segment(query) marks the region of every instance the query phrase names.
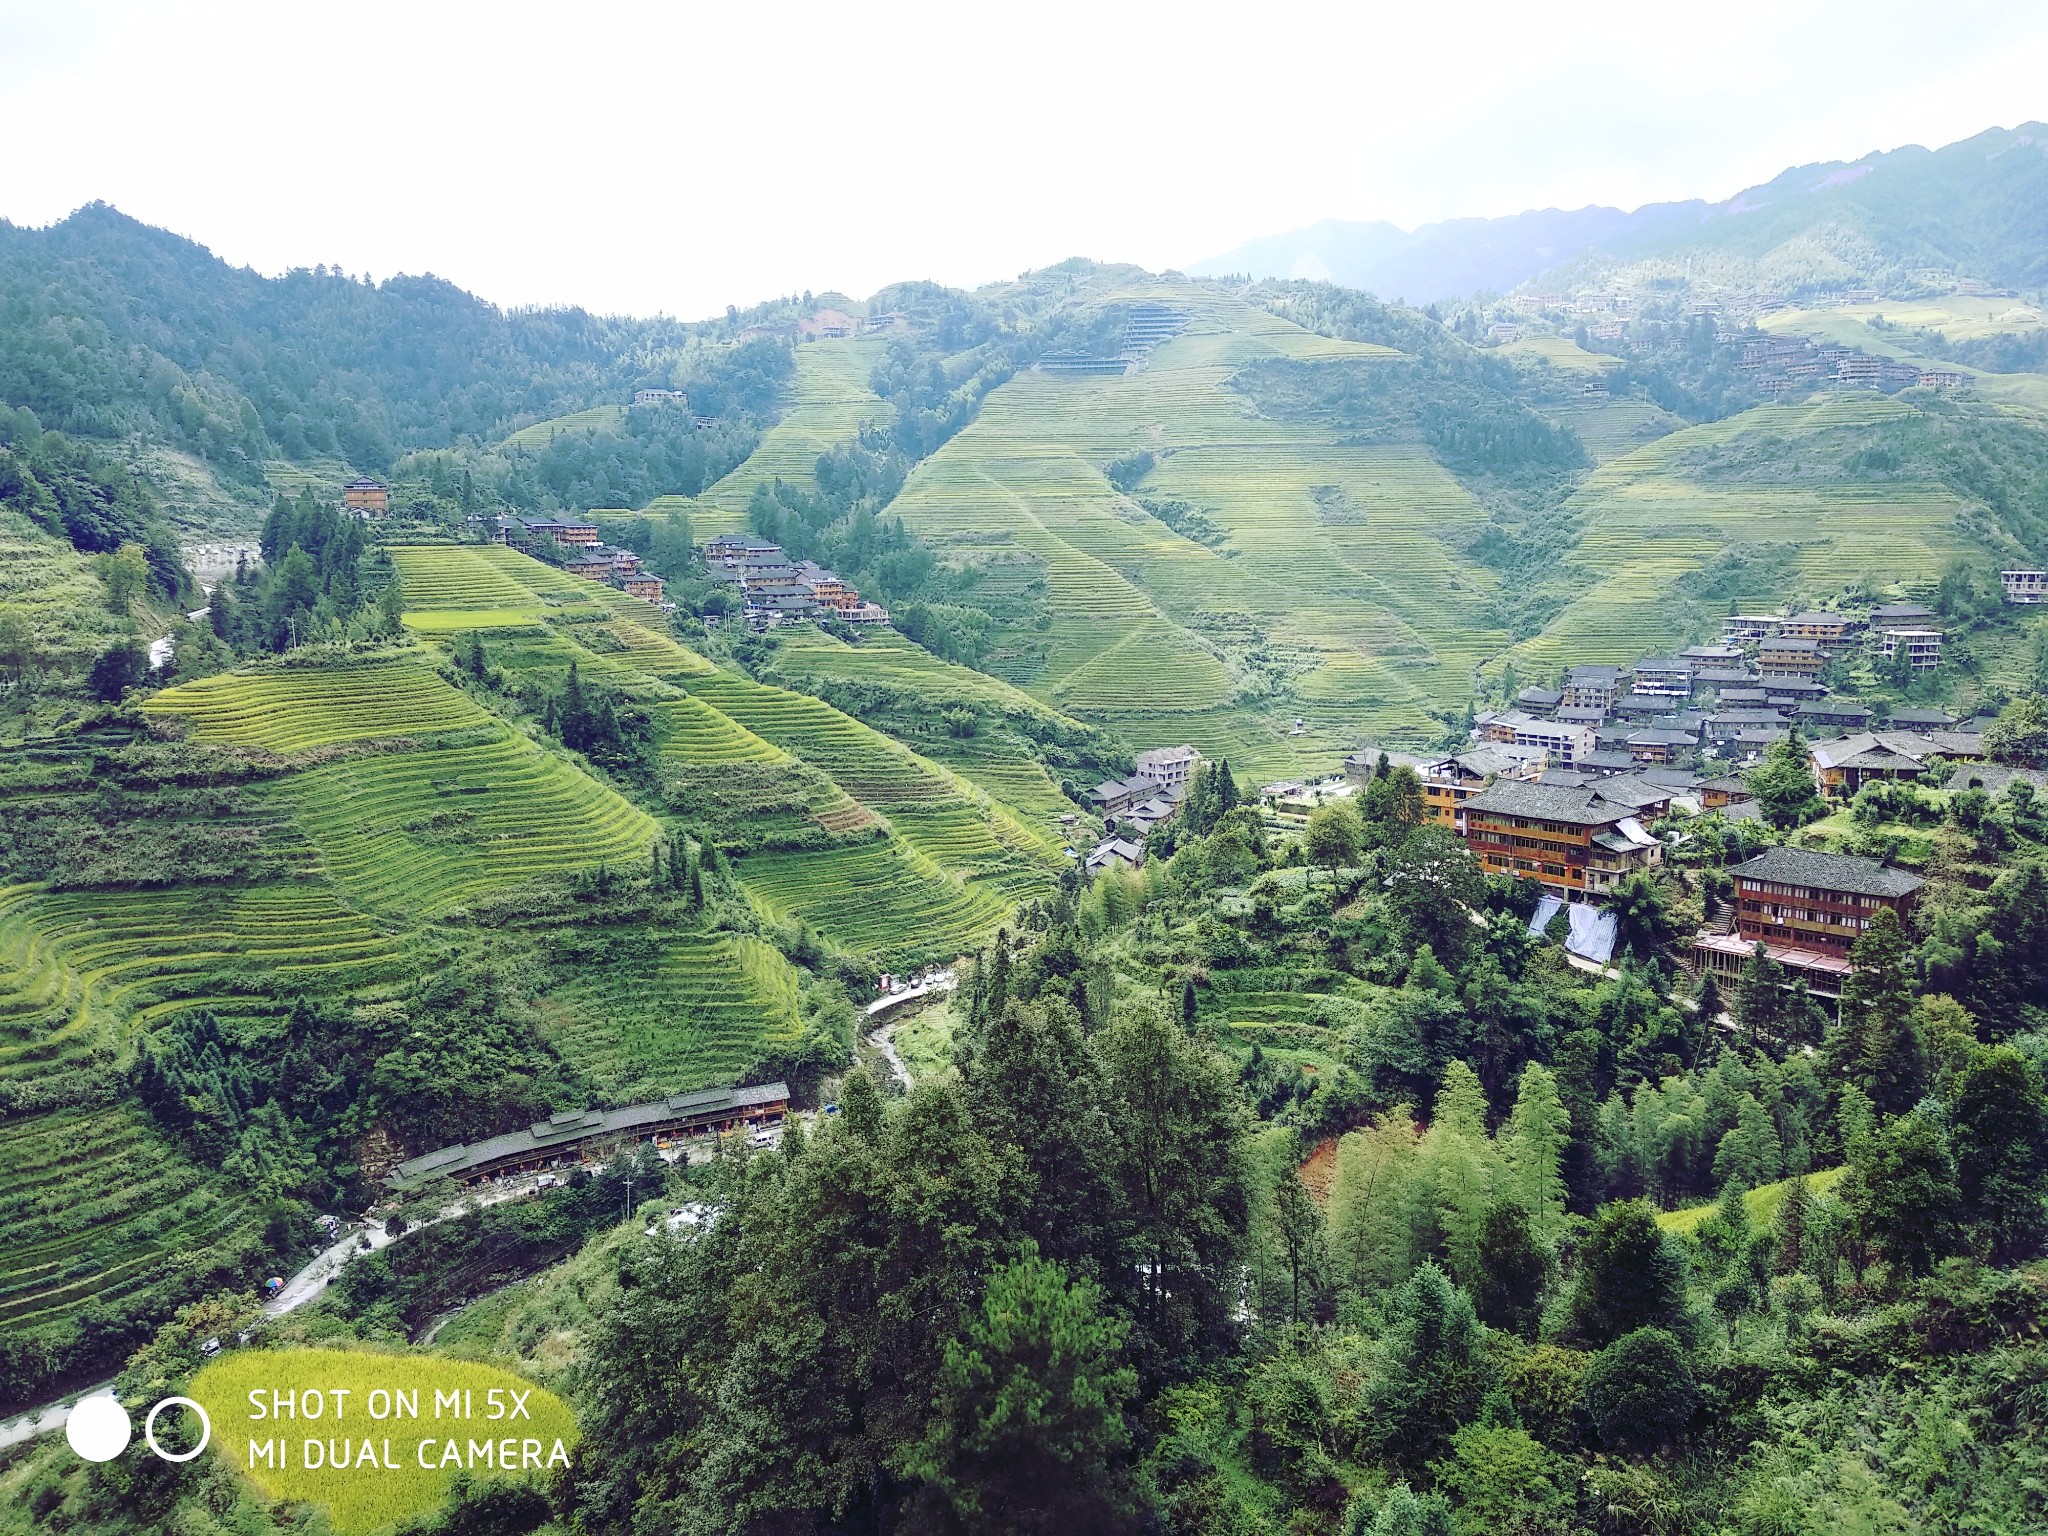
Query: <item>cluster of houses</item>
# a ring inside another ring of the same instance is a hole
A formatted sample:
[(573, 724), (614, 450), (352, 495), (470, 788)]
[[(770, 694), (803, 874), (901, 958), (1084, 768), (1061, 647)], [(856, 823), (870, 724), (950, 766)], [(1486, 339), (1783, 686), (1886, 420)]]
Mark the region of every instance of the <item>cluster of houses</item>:
[(835, 573), (812, 562), (794, 560), (776, 544), (755, 538), (735, 535), (713, 538), (703, 547), (707, 568), (713, 579), (736, 585), (742, 592), (744, 618), (751, 629), (762, 631), (793, 621), (828, 618), (851, 624), (887, 624), (889, 611), (874, 602), (863, 600), (859, 592)]
[[(1419, 774), (1430, 818), (1463, 838), (1485, 871), (1535, 880), (1548, 896), (1566, 903), (1598, 902), (1628, 874), (1660, 865), (1665, 844), (1651, 826), (1674, 811), (1753, 820), (1759, 807), (1738, 769), (1799, 728), (1816, 788), (1830, 801), (1851, 798), (1865, 783), (1939, 779), (1948, 788), (1985, 787), (2014, 773), (1984, 763), (1980, 725), (1936, 710), (1898, 710), (1882, 721), (1868, 705), (1832, 698), (1818, 676), (1830, 657), (1862, 644), (1882, 655), (1938, 656), (1942, 633), (1931, 610), (1912, 602), (1878, 606), (1865, 620), (1832, 613), (1730, 616), (1721, 641), (1627, 666), (1593, 665), (1570, 668), (1560, 688), (1523, 688), (1510, 709), (1478, 717), (1469, 748), (1432, 758), (1385, 754)], [(1821, 997), (1838, 997), (1854, 941), (1880, 906), (1908, 913), (1922, 880), (1869, 858), (1777, 847), (1733, 869), (1737, 897), (1727, 915), (1693, 942), (1695, 964), (1724, 978), (1737, 976), (1759, 942), (1784, 971)], [(2048, 577), (2013, 571), (2005, 583), (2008, 601), (2041, 602)], [(1365, 751), (1345, 760), (1350, 776), (1368, 778), (1382, 754)]]
[(1106, 780), (1087, 792), (1088, 805), (1104, 819), (1105, 835), (1085, 857), (1085, 868), (1091, 874), (1116, 866), (1137, 867), (1145, 861), (1145, 838), (1154, 828), (1177, 818), (1201, 755), (1194, 747), (1185, 744), (1138, 753), (1129, 778)]
[(665, 599), (665, 584), (661, 578), (641, 568), (641, 557), (632, 551), (603, 544), (596, 524), (580, 517), (513, 517), (500, 515), (488, 520), (495, 541), (550, 560), (568, 573), (613, 586), (631, 596), (671, 611), (676, 606)]

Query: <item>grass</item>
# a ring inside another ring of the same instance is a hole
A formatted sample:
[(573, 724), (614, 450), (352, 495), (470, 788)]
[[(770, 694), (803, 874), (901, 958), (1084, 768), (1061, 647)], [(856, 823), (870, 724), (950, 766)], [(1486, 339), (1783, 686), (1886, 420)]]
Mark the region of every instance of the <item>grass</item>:
[(400, 592), (406, 612), (471, 611), (531, 614), (539, 610), (535, 588), (514, 578), (502, 561), (491, 558), (491, 547), (463, 545), (426, 545), (422, 546), (394, 546), (390, 552), (398, 573)]
[(196, 741), (290, 752), (378, 738), (456, 732), (488, 723), (491, 716), (417, 660), (394, 660), (361, 665), (224, 673), (165, 690), (150, 698), (143, 707), (151, 714), (184, 719)]
[(78, 671), (120, 634), (121, 625), (105, 606), (105, 590), (88, 557), (75, 551), (67, 541), (56, 539), (11, 510), (0, 508), (0, 608), (22, 615), (31, 627), (36, 652), (47, 664), (66, 671)]
[(118, 1061), (135, 1030), (182, 1006), (265, 1007), (280, 988), (336, 993), (382, 990), (404, 973), (402, 946), (318, 885), (281, 885), (45, 893), (30, 885), (0, 891), (0, 1083), (19, 1084)]
[[(1744, 1207), (1753, 1226), (1766, 1227), (1773, 1222), (1793, 1181), (1788, 1179), (1744, 1192)], [(1714, 1213), (1716, 1207), (1713, 1203), (1678, 1210), (1659, 1212), (1656, 1219), (1661, 1228), (1674, 1234), (1690, 1235)], [(1831, 1192), (1847, 1171), (1845, 1167), (1835, 1167), (1806, 1175), (1808, 1191), (1816, 1196)]]
[[(481, 1481), (500, 1474), (482, 1461), (482, 1446), (513, 1438), (512, 1456), (545, 1464), (561, 1448), (556, 1467), (564, 1466), (579, 1437), (573, 1414), (560, 1397), (499, 1366), (438, 1356), (327, 1349), (298, 1350), (234, 1350), (215, 1358), (194, 1377), (187, 1394), (204, 1406), (213, 1427), (209, 1455), (234, 1468), (271, 1500), (323, 1504), (337, 1536), (360, 1536), (436, 1510), (445, 1502), (459, 1466)], [(320, 1419), (255, 1417), (252, 1402), (274, 1405), (273, 1393), (294, 1395), (295, 1404), (311, 1391), (322, 1394)], [(282, 1466), (266, 1465), (249, 1447), (282, 1441)], [(353, 1465), (366, 1438), (376, 1464)], [(308, 1441), (321, 1447), (320, 1463), (309, 1469)], [(545, 1472), (516, 1470), (514, 1478), (538, 1480)], [(337, 1470), (334, 1451), (345, 1449), (349, 1463)], [(380, 1393), (386, 1407), (381, 1418), (371, 1406)]]
[(753, 902), (772, 918), (801, 920), (833, 942), (857, 954), (905, 958), (948, 958), (985, 941), (1007, 918), (1011, 906), (1000, 891), (953, 877), (915, 849), (893, 840), (812, 851), (750, 855), (739, 863), (739, 878)]

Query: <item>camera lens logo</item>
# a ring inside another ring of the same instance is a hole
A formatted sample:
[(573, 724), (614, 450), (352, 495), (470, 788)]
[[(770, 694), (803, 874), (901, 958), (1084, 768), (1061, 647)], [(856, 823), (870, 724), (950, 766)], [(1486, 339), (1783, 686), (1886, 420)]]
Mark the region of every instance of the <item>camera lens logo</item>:
[[(202, 1405), (187, 1397), (172, 1396), (153, 1404), (144, 1421), (144, 1439), (151, 1452), (167, 1462), (184, 1463), (197, 1457), (210, 1441), (210, 1419)], [(66, 1437), (75, 1453), (91, 1462), (110, 1462), (127, 1448), (133, 1436), (133, 1424), (126, 1409), (112, 1396), (91, 1396), (78, 1402), (66, 1422)], [(190, 1450), (173, 1452), (165, 1448), (156, 1437), (157, 1422), (167, 1409), (184, 1407), (198, 1416), (201, 1437)]]

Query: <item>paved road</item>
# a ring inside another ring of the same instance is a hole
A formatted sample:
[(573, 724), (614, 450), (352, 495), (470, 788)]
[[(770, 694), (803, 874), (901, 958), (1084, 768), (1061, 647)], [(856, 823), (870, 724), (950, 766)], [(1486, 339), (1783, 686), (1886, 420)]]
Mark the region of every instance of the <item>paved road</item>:
[(0, 1423), (0, 1449), (40, 1435), (61, 1430), (68, 1420), (76, 1402), (87, 1397), (113, 1395), (114, 1382), (107, 1381), (73, 1394), (67, 1400), (33, 1409)]

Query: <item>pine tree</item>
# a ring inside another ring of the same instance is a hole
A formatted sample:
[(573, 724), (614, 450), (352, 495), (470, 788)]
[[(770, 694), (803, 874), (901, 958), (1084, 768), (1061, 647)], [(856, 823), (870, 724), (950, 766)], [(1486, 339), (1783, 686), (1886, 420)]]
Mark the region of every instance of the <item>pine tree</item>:
[(1926, 1051), (1912, 1016), (1915, 994), (1909, 946), (1898, 915), (1888, 908), (1878, 910), (1851, 949), (1852, 971), (1843, 984), (1839, 1021), (1827, 1035), (1824, 1051), (1828, 1066), (1839, 1078), (1861, 1087), (1881, 1114), (1897, 1115), (1911, 1108), (1923, 1091), (1927, 1072)]
[(1551, 1071), (1533, 1061), (1525, 1067), (1518, 1084), (1515, 1103), (1506, 1127), (1507, 1156), (1517, 1196), (1537, 1235), (1546, 1239), (1554, 1235), (1564, 1215), (1566, 1191), (1561, 1171), (1564, 1149), (1570, 1137), (1571, 1121)]
[(1181, 1021), (1185, 1030), (1192, 1035), (1196, 1032), (1198, 1019), (1198, 999), (1194, 981), (1191, 976), (1184, 980), (1180, 1006)]

